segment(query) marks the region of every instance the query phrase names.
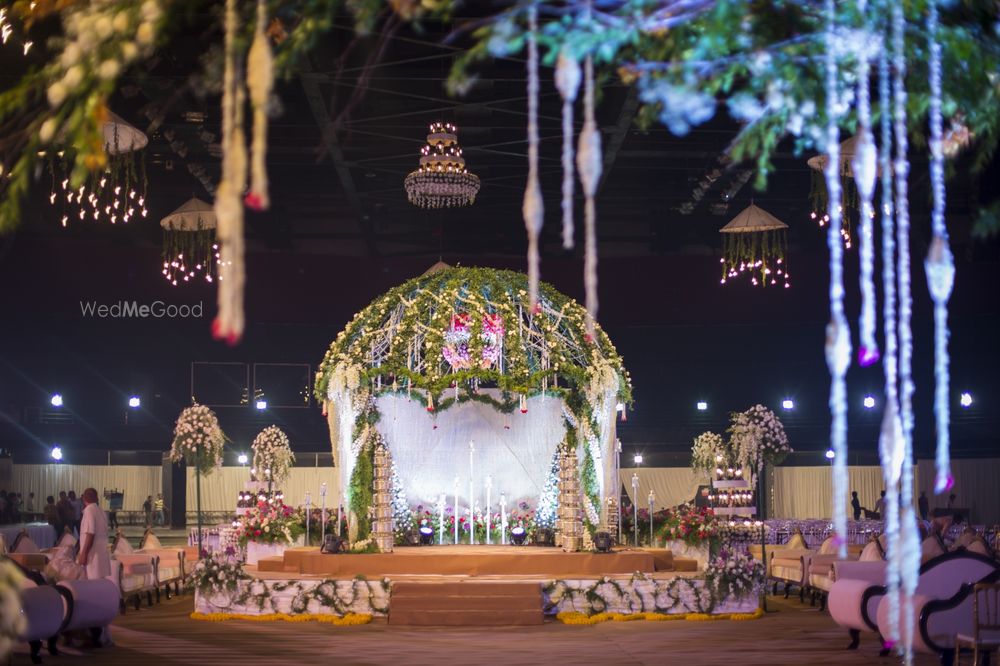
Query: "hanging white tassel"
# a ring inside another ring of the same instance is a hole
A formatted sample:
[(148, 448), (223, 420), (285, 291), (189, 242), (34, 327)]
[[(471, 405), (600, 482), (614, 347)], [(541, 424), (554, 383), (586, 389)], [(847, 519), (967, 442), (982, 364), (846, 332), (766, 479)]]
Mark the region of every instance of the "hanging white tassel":
[(825, 140), (825, 151), (829, 157), (825, 167), (825, 175), (828, 191), (828, 238), (830, 277), (829, 295), (831, 320), (827, 327), (826, 357), (831, 376), (831, 392), (829, 402), (832, 416), (831, 431), (831, 442), (834, 453), (833, 470), (833, 522), (838, 541), (838, 553), (841, 558), (847, 557), (847, 519), (846, 514), (847, 492), (847, 412), (845, 375), (850, 362), (851, 349), (849, 325), (844, 314), (843, 301), (844, 296), (841, 231), (841, 210), (839, 205), (841, 198), (837, 89), (838, 72), (835, 52), (837, 41), (835, 26), (836, 13), (834, 0), (826, 0), (825, 88), (827, 121)]
[(245, 199), (248, 206), (256, 210), (265, 210), (269, 208), (269, 190), (266, 163), (268, 120), (267, 115), (267, 106), (274, 82), (273, 56), (270, 44), (265, 33), (267, 19), (266, 0), (258, 0), (255, 30), (254, 37), (249, 51), (247, 65), (247, 81), (253, 113), (253, 128), (251, 152), (251, 173), (250, 190)]
[(574, 244), (573, 196), (574, 190), (573, 153), (573, 109), (581, 79), (581, 69), (576, 59), (569, 55), (565, 48), (559, 53), (555, 74), (555, 84), (563, 100), (562, 111), (562, 131), (563, 135), (562, 154), (563, 179), (562, 184), (562, 239), (564, 249), (572, 249)]
[(523, 201), (522, 212), (528, 238), (529, 301), (534, 312), (538, 302), (538, 287), (540, 271), (540, 260), (539, 239), (544, 221), (544, 208), (538, 171), (538, 99), (539, 91), (538, 68), (538, 54), (536, 34), (537, 26), (537, 8), (532, 4), (528, 9), (529, 31), (527, 40), (528, 56), (528, 81), (527, 85), (528, 103), (528, 155), (529, 165), (528, 180)]
[[(855, 152), (851, 165), (855, 183), (860, 197), (859, 251), (860, 265), (861, 306), (859, 364), (864, 367), (875, 363), (880, 358), (875, 334), (876, 326), (876, 295), (874, 283), (874, 214), (872, 203), (877, 172), (876, 166), (877, 152), (871, 131), (869, 39), (865, 39), (857, 50), (857, 113), (859, 126)], [(864, 19), (865, 35), (871, 35), (871, 26), (866, 14), (868, 0), (858, 0), (858, 11)]]
[(933, 202), (931, 217), (933, 238), (925, 264), (925, 272), (934, 306), (935, 334), (935, 409), (937, 436), (935, 493), (942, 493), (951, 489), (953, 482), (950, 466), (950, 437), (949, 433), (950, 411), (949, 398), (948, 305), (954, 282), (955, 269), (953, 257), (948, 244), (948, 234), (945, 222), (945, 206), (944, 157), (942, 149), (941, 76), (941, 46), (938, 40), (938, 8), (936, 0), (930, 0), (928, 22), (930, 92), (930, 168)]
[(233, 345), (241, 338), (244, 328), (243, 290), (245, 279), (242, 193), (245, 186), (246, 170), (246, 150), (242, 124), (243, 91), (237, 77), (236, 66), (237, 57), (235, 44), (237, 27), (236, 0), (227, 0), (225, 16), (225, 63), (222, 105), (222, 145), (223, 151), (222, 178), (216, 193), (214, 208), (217, 218), (217, 237), (220, 248), (220, 259), (218, 289), (218, 314), (213, 323), (212, 335)]
[(585, 263), (584, 276), (587, 314), (586, 329), (590, 341), (595, 341), (595, 325), (598, 309), (597, 274), (597, 247), (595, 198), (602, 171), (601, 137), (596, 123), (594, 108), (594, 78), (592, 57), (588, 56), (585, 61), (584, 124), (580, 135), (577, 156), (577, 167), (585, 197)]

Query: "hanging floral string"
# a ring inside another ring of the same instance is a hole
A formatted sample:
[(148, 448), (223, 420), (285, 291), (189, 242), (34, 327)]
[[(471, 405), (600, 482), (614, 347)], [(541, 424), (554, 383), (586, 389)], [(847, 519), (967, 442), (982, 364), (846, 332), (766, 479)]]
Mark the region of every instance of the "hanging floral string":
[(244, 330), (243, 289), (245, 278), (244, 255), (244, 214), (241, 197), (246, 181), (246, 147), (242, 124), (243, 86), (237, 74), (238, 56), (236, 49), (237, 17), (236, 0), (227, 0), (225, 15), (225, 62), (222, 104), (222, 178), (216, 194), (215, 207), (220, 255), (218, 287), (218, 314), (213, 323), (212, 332), (217, 339), (224, 339), (231, 344), (238, 342)]
[(538, 171), (538, 97), (539, 93), (537, 33), (537, 7), (532, 3), (528, 9), (529, 31), (527, 36), (528, 64), (528, 81), (527, 85), (528, 99), (528, 153), (529, 167), (528, 180), (523, 201), (522, 212), (528, 236), (528, 246), (529, 300), (533, 309), (537, 304), (540, 267), (539, 237), (544, 223), (544, 208)]
[(887, 538), (887, 599), (889, 606), (889, 628), (883, 637), (888, 641), (899, 642), (899, 593), (900, 577), (898, 480), (901, 474), (903, 451), (903, 441), (899, 413), (897, 383), (898, 379), (898, 354), (896, 304), (895, 243), (892, 166), (891, 162), (892, 128), (889, 60), (884, 41), (878, 59), (879, 77), (880, 129), (879, 164), (881, 187), (882, 264), (883, 275), (883, 317), (885, 352), (882, 358), (885, 381), (885, 407), (879, 442), (880, 459), (886, 492), (885, 527)]
[(245, 201), (250, 208), (257, 210), (265, 210), (269, 208), (269, 191), (266, 167), (267, 135), (268, 126), (267, 115), (267, 106), (274, 82), (274, 67), (272, 50), (265, 32), (267, 21), (267, 8), (264, 0), (258, 0), (254, 37), (248, 54), (247, 67), (247, 81), (253, 113), (253, 121), (251, 155), (251, 179), (250, 190), (246, 196)]
[(950, 382), (949, 371), (947, 308), (954, 282), (955, 266), (948, 242), (948, 234), (944, 219), (946, 198), (944, 178), (944, 158), (942, 146), (941, 79), (941, 45), (938, 38), (938, 8), (936, 0), (930, 0), (927, 27), (929, 44), (930, 106), (930, 168), (933, 202), (931, 218), (933, 237), (925, 265), (925, 272), (934, 306), (935, 336), (935, 409), (937, 436), (935, 493), (942, 493), (950, 489), (954, 483), (950, 468), (950, 447), (949, 430), (950, 412), (948, 395)]
[(914, 389), (912, 378), (912, 335), (911, 326), (912, 304), (910, 274), (908, 188), (907, 183), (909, 169), (907, 127), (907, 94), (905, 84), (906, 69), (904, 9), (901, 2), (894, 2), (891, 9), (892, 63), (894, 72), (893, 87), (893, 117), (896, 154), (893, 166), (895, 181), (898, 298), (899, 374), (899, 393), (903, 456), (900, 478), (900, 522), (899, 547), (901, 586), (901, 626), (908, 629), (901, 634), (902, 643), (901, 652), (907, 665), (912, 662), (913, 595), (915, 591), (919, 572), (919, 548), (912, 497), (912, 437), (913, 427), (912, 396)]
[(847, 415), (845, 374), (850, 363), (851, 351), (850, 332), (843, 306), (844, 291), (842, 258), (843, 248), (840, 235), (842, 210), (838, 204), (841, 196), (838, 116), (838, 70), (836, 53), (838, 38), (836, 31), (836, 10), (834, 0), (826, 0), (827, 27), (825, 37), (825, 86), (827, 123), (825, 140), (828, 159), (824, 168), (828, 192), (828, 213), (830, 221), (827, 231), (827, 239), (830, 256), (830, 310), (831, 320), (827, 327), (825, 351), (827, 364), (831, 374), (830, 408), (832, 413), (831, 440), (834, 453), (833, 470), (833, 482), (834, 530), (838, 540), (838, 553), (841, 558), (847, 558), (846, 525), (847, 467)]
[(577, 166), (586, 199), (585, 204), (585, 262), (584, 277), (586, 297), (585, 303), (588, 314), (587, 323), (587, 333), (593, 340), (598, 308), (597, 277), (597, 251), (595, 195), (602, 171), (600, 134), (596, 124), (594, 108), (594, 76), (592, 56), (588, 55), (585, 61), (584, 75), (585, 83), (584, 105), (585, 117), (583, 128), (580, 135), (577, 158)]
[(559, 54), (555, 75), (555, 84), (563, 100), (562, 111), (562, 129), (563, 139), (561, 159), (563, 172), (562, 187), (562, 240), (564, 249), (572, 249), (574, 244), (573, 198), (574, 190), (573, 149), (573, 108), (577, 95), (581, 78), (581, 69), (576, 59), (568, 54), (568, 50), (564, 48)]
[[(875, 335), (876, 325), (876, 296), (874, 282), (874, 214), (872, 202), (877, 174), (876, 168), (877, 154), (871, 130), (870, 93), (870, 38), (862, 41), (857, 54), (857, 113), (859, 126), (856, 146), (851, 165), (860, 200), (859, 242), (861, 302), (859, 363), (863, 368), (877, 362), (879, 353)], [(870, 23), (867, 14), (867, 0), (858, 0), (858, 10), (863, 22), (863, 36), (871, 35)]]

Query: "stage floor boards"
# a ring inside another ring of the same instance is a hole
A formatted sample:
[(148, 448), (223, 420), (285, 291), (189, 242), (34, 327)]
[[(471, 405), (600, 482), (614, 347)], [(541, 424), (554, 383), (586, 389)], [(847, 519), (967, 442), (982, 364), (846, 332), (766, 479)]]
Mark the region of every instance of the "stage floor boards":
[(629, 574), (637, 572), (651, 573), (672, 569), (668, 551), (636, 550), (617, 550), (611, 553), (565, 552), (557, 548), (473, 545), (445, 545), (441, 546), (399, 547), (392, 553), (323, 555), (318, 548), (294, 548), (285, 551), (284, 558), (265, 558), (258, 563), (258, 572), (271, 574), (278, 573), (336, 577), (361, 574), (369, 577), (406, 575), (421, 576), (431, 575), (500, 576), (541, 576), (566, 578)]
[[(450, 628), (396, 627), (382, 621), (363, 626), (339, 627), (310, 623), (232, 621), (221, 623), (190, 620), (194, 597), (186, 595), (117, 618), (111, 628), (116, 647), (101, 649), (66, 648), (64, 658), (51, 658), (43, 651), (45, 663), (66, 666), (260, 666), (277, 664), (357, 666), (440, 666), (444, 664), (488, 664), (492, 666), (565, 663), (577, 666), (645, 666), (721, 664), (744, 666), (822, 666), (826, 665), (863, 666), (879, 663), (875, 637), (865, 634), (858, 651), (846, 652), (847, 636), (826, 614), (793, 600), (769, 597), (768, 606), (779, 611), (754, 622), (611, 622), (593, 626), (569, 626), (551, 622), (533, 627)], [(17, 646), (13, 664), (29, 664), (26, 645)], [(938, 664), (937, 658), (921, 654), (914, 660), (917, 666)], [(899, 663), (893, 659), (883, 659), (883, 664)]]

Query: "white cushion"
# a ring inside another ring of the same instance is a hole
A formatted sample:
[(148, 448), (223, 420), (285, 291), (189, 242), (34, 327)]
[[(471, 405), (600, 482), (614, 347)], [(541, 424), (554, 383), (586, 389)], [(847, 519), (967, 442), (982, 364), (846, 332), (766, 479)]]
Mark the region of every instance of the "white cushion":
[(25, 534), (17, 543), (17, 547), (13, 552), (24, 554), (31, 554), (40, 553), (41, 551), (31, 538)]

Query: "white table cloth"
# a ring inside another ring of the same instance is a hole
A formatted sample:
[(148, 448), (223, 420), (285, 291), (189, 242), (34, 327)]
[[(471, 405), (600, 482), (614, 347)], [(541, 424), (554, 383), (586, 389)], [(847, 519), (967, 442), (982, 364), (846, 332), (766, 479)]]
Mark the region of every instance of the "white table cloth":
[(26, 530), (34, 543), (41, 549), (49, 548), (53, 546), (55, 542), (55, 529), (46, 523), (27, 523), (29, 524), (5, 525), (0, 525), (0, 531), (3, 535), (8, 548), (11, 548), (17, 536), (22, 530)]

